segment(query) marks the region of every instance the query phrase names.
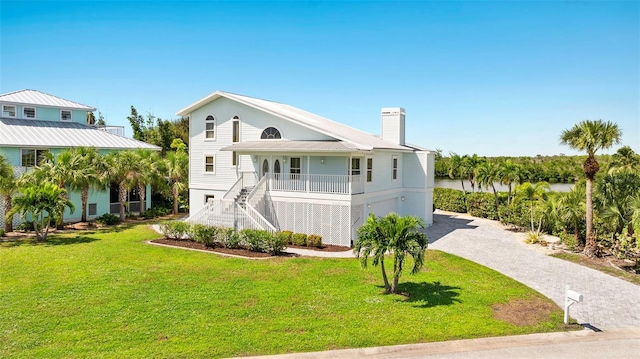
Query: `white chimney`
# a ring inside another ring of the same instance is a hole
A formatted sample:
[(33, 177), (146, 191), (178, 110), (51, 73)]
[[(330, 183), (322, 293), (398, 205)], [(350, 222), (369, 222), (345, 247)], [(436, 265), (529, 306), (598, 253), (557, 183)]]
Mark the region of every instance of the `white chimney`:
[(404, 108), (398, 107), (392, 108), (382, 108), (381, 113), (381, 139), (400, 145), (405, 145), (405, 112)]

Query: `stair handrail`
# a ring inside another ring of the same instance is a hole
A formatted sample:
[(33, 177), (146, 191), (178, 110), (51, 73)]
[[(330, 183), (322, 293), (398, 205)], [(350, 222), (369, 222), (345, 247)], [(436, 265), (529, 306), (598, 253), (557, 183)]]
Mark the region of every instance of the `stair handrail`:
[(227, 191), (223, 197), (223, 199), (234, 199), (240, 194), (242, 189), (244, 186), (244, 173), (241, 173), (240, 177), (237, 180), (231, 188)]
[(246, 215), (261, 229), (267, 230), (271, 233), (277, 232), (277, 229), (257, 211), (254, 207), (247, 203), (245, 208), (238, 206), (239, 209), (245, 212)]

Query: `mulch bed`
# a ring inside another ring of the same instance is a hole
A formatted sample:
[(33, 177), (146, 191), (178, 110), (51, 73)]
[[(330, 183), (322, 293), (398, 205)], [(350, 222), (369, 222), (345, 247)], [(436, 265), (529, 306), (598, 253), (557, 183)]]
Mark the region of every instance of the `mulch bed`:
[(353, 249), (352, 248), (344, 246), (332, 245), (323, 245), (320, 247), (311, 247), (305, 246), (291, 245), (287, 245), (288, 248), (295, 248), (311, 250), (325, 252), (341, 252), (350, 251)]
[(233, 255), (251, 258), (285, 257), (296, 257), (296, 254), (286, 253), (282, 253), (276, 256), (273, 256), (267, 253), (250, 251), (245, 249), (233, 249), (217, 247), (213, 248), (207, 247), (203, 244), (191, 241), (171, 240), (172, 239), (158, 239), (150, 241), (150, 242), (185, 248), (197, 249), (206, 251)]

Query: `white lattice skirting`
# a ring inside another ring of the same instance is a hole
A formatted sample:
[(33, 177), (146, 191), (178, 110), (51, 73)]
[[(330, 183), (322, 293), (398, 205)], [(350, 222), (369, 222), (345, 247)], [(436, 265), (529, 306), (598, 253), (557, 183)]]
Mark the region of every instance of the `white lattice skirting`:
[(347, 246), (351, 246), (351, 223), (350, 219), (351, 211), (351, 207), (347, 204), (343, 205), (327, 204), (318, 204), (299, 202), (286, 202), (273, 200), (273, 203), (280, 229), (300, 233), (321, 235), (323, 244), (327, 244)]

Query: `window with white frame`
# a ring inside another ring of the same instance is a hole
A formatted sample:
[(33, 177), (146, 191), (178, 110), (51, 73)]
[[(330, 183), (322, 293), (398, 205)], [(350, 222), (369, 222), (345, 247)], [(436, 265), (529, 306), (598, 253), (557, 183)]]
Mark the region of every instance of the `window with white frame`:
[(205, 204), (209, 202), (209, 200), (211, 200), (215, 198), (215, 195), (211, 194), (205, 194)]
[(367, 169), (366, 178), (366, 182), (372, 182), (373, 161), (373, 158), (367, 158)]
[(215, 156), (205, 156), (205, 173), (215, 173)]
[(274, 127), (268, 127), (263, 131), (261, 135), (261, 139), (281, 139), (282, 137), (280, 131)]
[(26, 167), (34, 167), (42, 162), (49, 150), (45, 149), (21, 149), (21, 166)]
[(398, 174), (398, 158), (397, 156), (393, 156), (392, 159), (392, 180), (397, 180)]
[(238, 164), (238, 156), (236, 152), (234, 150), (232, 153), (232, 166), (237, 166)]
[(16, 106), (14, 105), (2, 105), (2, 117), (16, 118)]
[(233, 118), (232, 125), (232, 142), (236, 143), (241, 141), (240, 140), (240, 120), (238, 116), (234, 116)]
[(361, 173), (361, 169), (360, 158), (352, 158), (351, 161), (351, 174), (354, 176), (359, 176)]
[(60, 120), (63, 121), (67, 121), (67, 122), (72, 120), (72, 111), (68, 110), (61, 110), (60, 113)]
[(297, 157), (292, 157), (290, 160), (290, 173), (292, 176), (292, 178), (297, 179), (301, 173), (301, 158)]
[(36, 108), (34, 107), (30, 107), (24, 106), (23, 109), (23, 118), (28, 119), (36, 119)]
[(215, 119), (212, 115), (208, 115), (205, 121), (205, 139), (215, 139)]

